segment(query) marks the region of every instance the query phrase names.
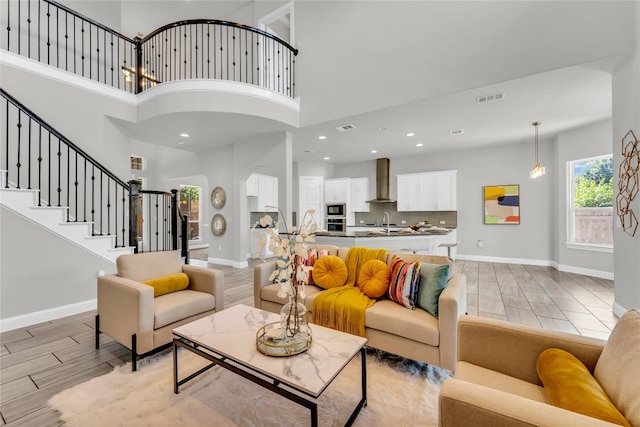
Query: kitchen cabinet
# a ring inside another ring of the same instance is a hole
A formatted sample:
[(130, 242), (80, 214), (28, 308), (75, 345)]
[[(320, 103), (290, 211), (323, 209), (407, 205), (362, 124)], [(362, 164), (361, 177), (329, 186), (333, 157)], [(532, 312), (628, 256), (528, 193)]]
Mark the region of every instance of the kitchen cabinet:
[(454, 211), (457, 209), (456, 198), (456, 170), (449, 171), (429, 172), (421, 173), (397, 175), (398, 196), (397, 211)]
[(278, 179), (277, 177), (258, 174), (251, 174), (247, 182), (247, 196), (255, 196), (257, 199), (255, 205), (250, 207), (251, 210), (261, 212), (275, 209), (265, 209), (266, 205), (277, 207), (279, 202), (278, 199)]
[(369, 181), (367, 177), (360, 178), (350, 178), (350, 200), (348, 204), (348, 209), (353, 212), (369, 212), (369, 203), (367, 203), (368, 197), (368, 191)]
[(335, 179), (331, 179), (325, 180), (325, 203), (349, 203), (350, 191), (350, 178), (337, 178)]

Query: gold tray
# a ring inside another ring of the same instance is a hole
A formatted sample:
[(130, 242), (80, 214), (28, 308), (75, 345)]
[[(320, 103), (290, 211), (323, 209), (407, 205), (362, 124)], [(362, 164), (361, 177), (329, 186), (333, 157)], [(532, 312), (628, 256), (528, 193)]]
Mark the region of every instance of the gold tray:
[(298, 334), (292, 338), (281, 338), (280, 322), (274, 322), (263, 326), (258, 331), (256, 335), (256, 346), (257, 350), (266, 355), (271, 356), (284, 357), (299, 354), (305, 351), (310, 347), (312, 340), (312, 332), (311, 328), (307, 326), (307, 331)]

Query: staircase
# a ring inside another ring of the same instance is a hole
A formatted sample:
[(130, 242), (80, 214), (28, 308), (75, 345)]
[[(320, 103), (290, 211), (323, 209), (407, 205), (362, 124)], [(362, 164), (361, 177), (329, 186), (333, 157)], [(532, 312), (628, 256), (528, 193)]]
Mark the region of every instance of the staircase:
[(10, 188), (6, 188), (6, 171), (2, 170), (0, 174), (1, 178), (0, 199), (1, 206), (21, 216), (34, 224), (43, 228), (76, 245), (114, 264), (117, 257), (123, 254), (129, 254), (134, 252), (134, 247), (115, 247), (115, 236), (92, 236), (92, 222), (67, 222), (68, 212), (68, 207), (58, 207), (38, 206), (39, 190), (13, 188), (9, 182)]

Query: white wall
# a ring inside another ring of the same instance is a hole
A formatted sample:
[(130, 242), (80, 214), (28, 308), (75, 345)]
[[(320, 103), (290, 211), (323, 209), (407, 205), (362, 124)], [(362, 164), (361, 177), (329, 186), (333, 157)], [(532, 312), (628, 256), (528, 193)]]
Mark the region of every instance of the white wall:
[(558, 207), (554, 223), (558, 226), (557, 237), (557, 261), (561, 269), (574, 267), (591, 270), (613, 273), (613, 253), (606, 253), (567, 248), (565, 244), (568, 235), (567, 228), (567, 209), (568, 203), (566, 189), (567, 180), (566, 171), (566, 162), (579, 159), (611, 154), (613, 149), (612, 140), (612, 122), (608, 120), (587, 126), (559, 135), (557, 141), (557, 159), (554, 167), (559, 171), (556, 177)]

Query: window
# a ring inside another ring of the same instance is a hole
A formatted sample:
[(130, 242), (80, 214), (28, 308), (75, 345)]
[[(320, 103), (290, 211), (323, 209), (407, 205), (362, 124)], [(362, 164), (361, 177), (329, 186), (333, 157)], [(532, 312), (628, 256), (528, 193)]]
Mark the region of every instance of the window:
[(605, 250), (613, 248), (613, 160), (612, 155), (601, 156), (567, 162), (568, 176), (568, 201), (569, 205), (568, 216), (568, 245), (575, 248)]
[(188, 240), (200, 240), (200, 231), (199, 226), (201, 221), (200, 198), (201, 191), (200, 187), (181, 185), (180, 188), (180, 210), (182, 214), (188, 216)]
[(144, 170), (144, 160), (141, 156), (131, 155), (130, 160), (131, 158), (131, 169), (134, 170)]

